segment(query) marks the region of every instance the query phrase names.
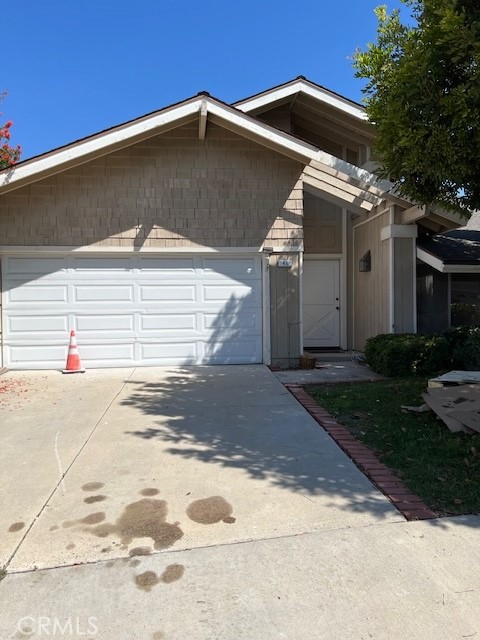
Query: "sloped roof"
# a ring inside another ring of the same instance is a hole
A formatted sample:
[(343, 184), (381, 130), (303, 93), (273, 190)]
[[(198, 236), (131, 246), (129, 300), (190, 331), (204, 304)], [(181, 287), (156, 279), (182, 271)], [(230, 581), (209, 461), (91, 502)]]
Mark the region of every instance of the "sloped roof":
[[(205, 134), (207, 121), (216, 124), (307, 165), (315, 164), (313, 171), (319, 174), (324, 182), (337, 181), (332, 188), (342, 200), (369, 210), (384, 198), (399, 199), (389, 193), (391, 183), (381, 180), (373, 174), (336, 157), (289, 133), (283, 131), (234, 106), (229, 105), (205, 92), (188, 99), (92, 135), (41, 155), (21, 162), (11, 168), (0, 172), (0, 194), (7, 192), (120, 149), (194, 121), (199, 121), (199, 137)], [(304, 87), (314, 84), (298, 79), (281, 86), (296, 89), (298, 82)], [(328, 91), (315, 85), (315, 90)], [(345, 103), (350, 102), (342, 98)]]
[(440, 271), (445, 272), (468, 272), (480, 270), (480, 216), (478, 212), (474, 212), (467, 224), (460, 228), (436, 234), (418, 241), (417, 254), (420, 259)]

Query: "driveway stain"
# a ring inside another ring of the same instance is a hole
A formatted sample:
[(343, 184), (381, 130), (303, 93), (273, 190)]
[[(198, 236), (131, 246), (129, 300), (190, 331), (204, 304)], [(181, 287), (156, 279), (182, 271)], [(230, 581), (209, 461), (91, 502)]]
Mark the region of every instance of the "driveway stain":
[(140, 565), (141, 563), (141, 561), (137, 558), (135, 558), (129, 562), (129, 566), (132, 567), (136, 567)]
[(155, 572), (151, 571), (147, 571), (143, 573), (135, 576), (135, 582), (138, 588), (148, 592), (161, 581), (158, 576)]
[(98, 482), (90, 482), (85, 484), (81, 487), (83, 491), (88, 492), (97, 491), (102, 488), (104, 487), (104, 483)]
[(66, 547), (67, 550), (70, 550), (75, 548), (76, 547), (75, 543), (69, 543)]
[(25, 523), (23, 522), (16, 522), (11, 524), (8, 530), (8, 532), (15, 532), (19, 531), (25, 527)]
[(137, 556), (142, 556), (149, 555), (153, 552), (152, 551), (150, 547), (142, 546), (144, 547), (137, 547), (133, 548), (129, 551), (129, 555), (130, 557)]
[(60, 527), (58, 525), (54, 525), (49, 528), (49, 531), (55, 531), (59, 529)]
[(159, 490), (155, 488), (144, 488), (140, 493), (142, 496), (149, 497), (159, 494)]
[(163, 583), (169, 584), (181, 579), (184, 573), (185, 569), (184, 565), (180, 564), (172, 564), (167, 566), (163, 573), (161, 575), (161, 579)]
[(96, 512), (89, 514), (82, 519), (65, 521), (61, 524), (63, 528), (69, 528), (78, 525), (85, 524), (90, 526), (97, 525), (105, 520), (106, 516), (105, 512)]
[(85, 503), (90, 504), (103, 501), (104, 500), (108, 497), (104, 495), (96, 495), (94, 496), (89, 496), (86, 498), (84, 500)]
[(155, 549), (160, 550), (171, 546), (184, 535), (178, 523), (171, 524), (166, 521), (168, 510), (166, 501), (149, 498), (145, 498), (126, 506), (122, 514), (114, 524), (108, 523), (100, 524), (90, 531), (100, 539), (112, 535), (117, 535), (123, 545), (129, 545), (135, 538), (153, 538)]
[(202, 524), (214, 524), (222, 521), (231, 525), (236, 520), (232, 516), (232, 507), (222, 496), (213, 496), (208, 498), (194, 501), (188, 507), (186, 511), (188, 517), (193, 521)]
[(165, 640), (166, 636), (165, 635), (162, 631), (155, 631), (152, 636), (152, 640)]

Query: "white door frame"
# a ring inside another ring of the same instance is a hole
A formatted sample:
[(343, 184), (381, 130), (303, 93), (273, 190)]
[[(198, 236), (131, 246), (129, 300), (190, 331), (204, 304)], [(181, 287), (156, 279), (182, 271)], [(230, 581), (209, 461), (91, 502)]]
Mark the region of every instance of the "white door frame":
[[(308, 262), (333, 261), (338, 261), (339, 265), (339, 304), (340, 308), (339, 319), (339, 347), (343, 350), (347, 350), (347, 276), (346, 259), (343, 254), (303, 254), (303, 263)], [(302, 339), (302, 352), (304, 347), (303, 342), (303, 300), (304, 270), (302, 267), (301, 308), (301, 313), (302, 329), (301, 333)]]

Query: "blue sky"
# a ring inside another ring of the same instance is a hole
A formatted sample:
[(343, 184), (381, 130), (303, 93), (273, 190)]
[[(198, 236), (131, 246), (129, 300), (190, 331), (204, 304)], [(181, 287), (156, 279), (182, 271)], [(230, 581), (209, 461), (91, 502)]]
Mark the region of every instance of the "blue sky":
[[(9, 45), (4, 47), (0, 89), (9, 93), (0, 105), (1, 121), (13, 119), (12, 142), (22, 144), (25, 159), (186, 98), (204, 90), (227, 102), (243, 98), (301, 75), (357, 101), (361, 99), (362, 82), (355, 79), (350, 59), (354, 51), (375, 38), (376, 20), (373, 11), (381, 0), (285, 1), (244, 0), (240, 4), (216, 0), (191, 1), (135, 0), (10, 0), (1, 6), (8, 26)], [(385, 1), (390, 9), (401, 6), (400, 0)]]

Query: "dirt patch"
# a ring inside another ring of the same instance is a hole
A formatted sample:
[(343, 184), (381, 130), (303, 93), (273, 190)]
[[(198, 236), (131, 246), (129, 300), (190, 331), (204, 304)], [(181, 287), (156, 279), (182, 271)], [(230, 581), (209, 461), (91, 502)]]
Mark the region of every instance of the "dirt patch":
[(16, 522), (11, 524), (8, 530), (10, 532), (15, 532), (19, 531), (25, 527), (25, 523), (23, 522)]

